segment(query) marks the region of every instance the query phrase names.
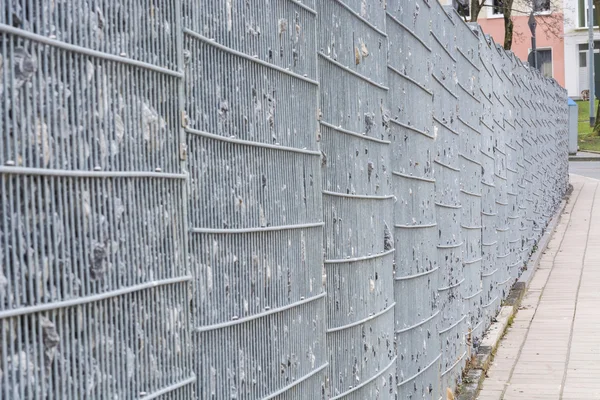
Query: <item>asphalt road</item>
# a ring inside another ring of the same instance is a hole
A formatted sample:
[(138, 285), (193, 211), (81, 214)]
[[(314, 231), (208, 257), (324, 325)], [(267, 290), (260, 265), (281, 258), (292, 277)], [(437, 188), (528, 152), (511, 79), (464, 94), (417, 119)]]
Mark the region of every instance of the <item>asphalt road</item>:
[(600, 179), (600, 162), (594, 161), (570, 161), (569, 164), (569, 173), (576, 174), (596, 179)]

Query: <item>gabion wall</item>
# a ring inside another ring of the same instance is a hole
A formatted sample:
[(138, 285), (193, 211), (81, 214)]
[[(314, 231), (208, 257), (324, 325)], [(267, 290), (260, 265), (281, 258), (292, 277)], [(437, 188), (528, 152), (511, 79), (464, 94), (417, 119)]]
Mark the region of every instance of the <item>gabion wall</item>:
[(477, 27), (465, 24), (457, 14), (434, 1), (372, 0), (160, 0), (32, 2), (3, 0), (0, 25), (0, 399), (110, 398), (237, 399), (436, 399), (454, 386), (562, 199), (568, 183), (566, 91), (498, 46)]

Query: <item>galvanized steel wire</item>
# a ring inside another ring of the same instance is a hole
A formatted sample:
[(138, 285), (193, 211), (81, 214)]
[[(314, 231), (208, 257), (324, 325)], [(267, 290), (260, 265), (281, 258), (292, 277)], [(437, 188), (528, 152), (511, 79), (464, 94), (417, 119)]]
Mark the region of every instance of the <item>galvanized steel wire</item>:
[(455, 12), (433, 1), (277, 0), (262, 3), (239, 0), (82, 0), (51, 2), (3, 0), (0, 27), (0, 399), (72, 398), (173, 399), (438, 398), (447, 387), (455, 388), (465, 366), (536, 245), (568, 186), (566, 91), (501, 48), (476, 25), (465, 24)]

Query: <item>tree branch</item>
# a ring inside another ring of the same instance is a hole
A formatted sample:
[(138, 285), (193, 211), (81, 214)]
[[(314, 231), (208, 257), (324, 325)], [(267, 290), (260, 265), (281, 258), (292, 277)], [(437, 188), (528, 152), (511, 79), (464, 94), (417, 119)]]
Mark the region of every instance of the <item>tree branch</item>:
[[(520, 13), (527, 15), (528, 15), (532, 12), (531, 11), (527, 11), (516, 9), (511, 7), (510, 10), (511, 11), (517, 12)], [(483, 7), (497, 8), (499, 7), (494, 7), (494, 6), (489, 4), (485, 4), (481, 6)]]

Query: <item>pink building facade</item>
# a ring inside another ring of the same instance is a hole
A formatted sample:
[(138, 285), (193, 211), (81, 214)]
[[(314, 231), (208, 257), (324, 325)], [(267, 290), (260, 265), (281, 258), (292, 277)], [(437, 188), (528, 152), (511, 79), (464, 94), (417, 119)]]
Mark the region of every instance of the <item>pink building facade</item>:
[[(553, 77), (561, 86), (565, 87), (565, 60), (564, 45), (563, 18), (562, 14), (553, 14), (551, 17), (543, 15), (538, 15), (535, 19), (553, 18), (546, 23), (556, 23), (556, 21), (562, 21), (550, 35), (541, 26), (544, 22), (538, 22), (538, 28), (536, 31), (538, 55), (538, 60), (541, 64), (541, 70), (547, 76)], [(526, 62), (531, 49), (531, 34), (528, 25), (528, 16), (520, 15), (512, 17), (514, 28), (512, 50), (518, 58)], [(477, 22), (480, 24), (484, 32), (492, 36), (495, 42), (502, 45), (504, 42), (504, 21), (503, 17), (494, 17), (485, 18), (479, 17)]]
[[(577, 89), (568, 86), (576, 86), (571, 83), (574, 67), (570, 68), (569, 60), (565, 60), (565, 40), (571, 37), (571, 33), (565, 34), (565, 19), (579, 21), (577, 29), (582, 32), (581, 26), (585, 26), (585, 15), (583, 5), (586, 0), (514, 0), (512, 8), (513, 38), (511, 49), (520, 60), (527, 61), (531, 48), (531, 33), (528, 26), (529, 14), (533, 4), (538, 11), (534, 14), (537, 24), (536, 37), (537, 35), (538, 64), (542, 73), (546, 76), (554, 78), (559, 84), (569, 90), (569, 94)], [(491, 35), (497, 44), (503, 45), (505, 36), (502, 0), (484, 0), (483, 5), (478, 15), (477, 22), (485, 33)], [(460, 15), (464, 15), (467, 20), (471, 19), (470, 0), (438, 0), (443, 5), (456, 8)], [(566, 53), (574, 60), (578, 57), (583, 58), (574, 50)], [(587, 80), (578, 86), (586, 88)], [(580, 71), (586, 69), (584, 64)], [(584, 74), (580, 72), (578, 76)]]

